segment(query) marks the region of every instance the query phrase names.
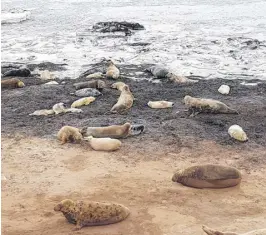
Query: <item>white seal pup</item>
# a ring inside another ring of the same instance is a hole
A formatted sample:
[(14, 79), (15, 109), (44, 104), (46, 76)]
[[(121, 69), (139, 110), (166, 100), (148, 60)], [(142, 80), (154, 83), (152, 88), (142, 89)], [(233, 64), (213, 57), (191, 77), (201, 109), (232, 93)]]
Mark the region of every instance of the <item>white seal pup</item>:
[(208, 164), (204, 165), (199, 165), (190, 167), (182, 170), (178, 170), (172, 177), (172, 181), (180, 183), (186, 186), (197, 188), (221, 188), (232, 187), (238, 185), (241, 181), (242, 177), (240, 172), (235, 168), (227, 166)]
[(170, 108), (174, 106), (174, 103), (173, 102), (163, 101), (149, 101), (147, 105), (151, 108), (155, 109), (159, 109)]
[(117, 83), (113, 83), (111, 86), (111, 88), (116, 89), (120, 91), (122, 91), (123, 88), (126, 84), (122, 82), (115, 82)]
[(95, 138), (92, 136), (88, 136), (90, 137), (85, 137), (84, 139), (89, 141), (89, 143), (92, 148), (93, 149), (97, 151), (113, 151), (118, 150), (121, 146), (122, 145), (121, 141), (107, 137), (108, 138)]
[(107, 78), (118, 79), (120, 75), (120, 71), (119, 70), (111, 60), (108, 60), (107, 62), (108, 68), (107, 66), (106, 76)]
[(77, 90), (74, 94), (79, 97), (86, 97), (91, 96), (95, 97), (100, 96), (103, 94), (96, 89), (92, 88), (82, 88), (84, 89)]
[(65, 103), (60, 102), (62, 103), (58, 103), (54, 105), (53, 106), (52, 108), (54, 112), (56, 115), (61, 113), (65, 113), (66, 109), (65, 105), (63, 104)]
[(230, 90), (230, 87), (227, 85), (221, 85), (218, 90), (218, 92), (225, 95), (229, 94)]
[(71, 112), (72, 113), (80, 113), (84, 112), (80, 109), (76, 108), (67, 108), (65, 111), (65, 113)]
[(229, 107), (225, 104), (221, 102), (216, 100), (210, 99), (197, 98), (186, 95), (184, 98), (184, 102), (187, 107), (189, 107), (189, 110), (192, 111), (192, 116), (194, 116), (199, 113), (201, 112), (212, 113), (234, 114), (238, 114), (238, 111)]
[(111, 112), (114, 113), (120, 113), (129, 109), (132, 107), (134, 100), (134, 98), (130, 90), (128, 85), (125, 85), (122, 89), (121, 93), (116, 104), (112, 107)]
[(94, 101), (95, 101), (95, 97), (86, 97), (79, 99), (75, 101), (71, 104), (71, 108), (75, 108), (80, 107), (86, 105), (88, 105)]
[(44, 116), (51, 115), (55, 113), (53, 109), (43, 109), (41, 110), (37, 110), (30, 114), (28, 115), (33, 116), (42, 116), (43, 115)]
[(43, 80), (50, 80), (55, 79), (55, 76), (52, 74), (51, 74), (49, 70), (43, 70), (45, 71), (40, 71), (40, 78)]
[(233, 232), (222, 232), (215, 230), (212, 229), (204, 225), (203, 224), (202, 228), (205, 233), (209, 235), (266, 235), (266, 228), (255, 230), (245, 233), (241, 233), (241, 234)]
[(244, 142), (248, 140), (248, 138), (246, 134), (242, 128), (243, 127), (241, 127), (238, 125), (233, 125), (229, 127), (228, 132), (231, 137), (239, 141)]

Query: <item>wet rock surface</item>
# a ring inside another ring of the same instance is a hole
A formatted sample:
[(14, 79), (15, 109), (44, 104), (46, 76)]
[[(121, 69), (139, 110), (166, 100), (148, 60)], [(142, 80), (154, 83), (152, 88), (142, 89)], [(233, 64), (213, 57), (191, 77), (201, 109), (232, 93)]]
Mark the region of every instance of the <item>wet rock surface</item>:
[(100, 22), (96, 23), (93, 27), (93, 31), (98, 32), (104, 33), (108, 33), (113, 32), (111, 33), (118, 32), (124, 32), (129, 35), (132, 33), (131, 30), (143, 30), (145, 29), (144, 26), (138, 23), (128, 22), (125, 21), (121, 22), (111, 21), (113, 22)]

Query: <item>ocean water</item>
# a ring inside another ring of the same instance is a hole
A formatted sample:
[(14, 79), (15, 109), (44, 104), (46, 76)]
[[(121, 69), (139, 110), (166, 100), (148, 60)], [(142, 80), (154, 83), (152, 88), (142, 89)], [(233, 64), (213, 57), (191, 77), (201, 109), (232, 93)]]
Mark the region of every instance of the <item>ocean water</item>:
[[(87, 69), (89, 64), (98, 62), (105, 58), (113, 58), (117, 63), (131, 64), (150, 63), (163, 64), (180, 75), (197, 75), (206, 78), (223, 78), (234, 79), (238, 78), (266, 80), (266, 0), (260, 0), (163, 0), (71, 0), (2, 0), (2, 13), (6, 13), (13, 9), (23, 9), (30, 13), (30, 19), (18, 23), (2, 24), (1, 51), (2, 63), (36, 63), (47, 61), (58, 63), (68, 63), (67, 70), (56, 74), (60, 78), (66, 77), (76, 78), (79, 74)], [(100, 21), (128, 21), (137, 22), (145, 26), (145, 30), (135, 32), (131, 37), (107, 37), (113, 34), (108, 34), (104, 37), (89, 30), (93, 24)], [(138, 42), (151, 43), (146, 46), (135, 46), (129, 45)]]

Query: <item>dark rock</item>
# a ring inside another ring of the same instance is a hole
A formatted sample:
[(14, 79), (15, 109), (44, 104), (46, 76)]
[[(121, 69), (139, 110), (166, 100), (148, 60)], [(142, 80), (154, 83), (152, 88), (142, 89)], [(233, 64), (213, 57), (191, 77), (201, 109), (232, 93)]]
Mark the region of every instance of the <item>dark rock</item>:
[(100, 22), (96, 23), (93, 27), (93, 31), (104, 33), (117, 32), (124, 32), (125, 34), (125, 36), (129, 36), (132, 34), (131, 30), (143, 30), (145, 29), (144, 26), (139, 24), (140, 23), (124, 22), (117, 22), (114, 21), (110, 22)]
[(11, 76), (23, 77), (27, 77), (31, 75), (31, 73), (29, 69), (25, 68), (23, 69), (13, 69), (8, 71), (3, 74), (4, 77)]

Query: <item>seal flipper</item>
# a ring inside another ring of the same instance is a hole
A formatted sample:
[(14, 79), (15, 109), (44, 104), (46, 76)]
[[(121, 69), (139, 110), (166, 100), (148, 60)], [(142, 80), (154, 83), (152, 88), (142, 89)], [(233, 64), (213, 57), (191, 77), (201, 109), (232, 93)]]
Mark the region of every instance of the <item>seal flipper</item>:
[(145, 126), (143, 125), (132, 125), (131, 128), (130, 132), (130, 136), (138, 135), (142, 133), (145, 129)]

